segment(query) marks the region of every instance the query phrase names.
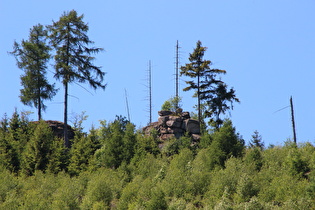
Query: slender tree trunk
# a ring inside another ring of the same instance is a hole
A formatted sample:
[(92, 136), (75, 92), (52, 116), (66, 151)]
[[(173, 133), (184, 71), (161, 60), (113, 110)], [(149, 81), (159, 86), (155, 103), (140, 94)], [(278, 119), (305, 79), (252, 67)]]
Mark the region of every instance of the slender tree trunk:
[(201, 117), (200, 102), (200, 77), (198, 72), (198, 88), (197, 92), (198, 102), (198, 119), (201, 124)]
[(38, 94), (37, 92), (38, 96), (38, 121), (40, 121), (42, 119), (41, 114), (41, 108), (42, 110), (41, 103), (40, 90), (39, 83), (38, 86)]
[(65, 90), (64, 101), (64, 137), (65, 145), (68, 149), (70, 146), (68, 136), (68, 131), (67, 118), (67, 114), (68, 98), (68, 83), (65, 83), (64, 86)]
[(201, 63), (202, 62), (198, 61), (197, 77), (197, 87), (198, 85), (197, 90), (198, 106), (198, 120), (200, 124), (201, 122), (201, 115), (200, 100), (200, 69)]
[(295, 145), (297, 142), (296, 135), (295, 124), (294, 115), (293, 100), (291, 95), (290, 100), (291, 114), (292, 123), (293, 133), (293, 138)]
[(38, 111), (38, 120), (39, 122), (42, 118), (41, 113), (41, 102), (39, 98)]
[(40, 74), (40, 71), (38, 67), (37, 72), (37, 86), (38, 90), (37, 88), (38, 93), (37, 91), (38, 103), (38, 120), (39, 122), (42, 118), (41, 113), (42, 106), (41, 108), (41, 90), (39, 82), (39, 78), (38, 78)]
[[(67, 116), (68, 98), (68, 88), (69, 74), (68, 70), (66, 70), (67, 72), (66, 76), (66, 80), (64, 79), (65, 94), (64, 99), (64, 137), (65, 145), (67, 148), (71, 148), (70, 147), (68, 136), (68, 131)], [(67, 61), (66, 63), (68, 68), (69, 64), (69, 59), (70, 55), (69, 51), (70, 41), (69, 39), (70, 35), (69, 36), (70, 30), (70, 23), (67, 23), (67, 58), (68, 56)]]

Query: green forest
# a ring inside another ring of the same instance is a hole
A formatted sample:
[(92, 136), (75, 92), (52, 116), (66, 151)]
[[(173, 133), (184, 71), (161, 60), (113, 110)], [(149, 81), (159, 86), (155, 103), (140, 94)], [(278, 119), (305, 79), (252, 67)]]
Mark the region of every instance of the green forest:
[[(211, 68), (212, 62), (203, 58), (206, 49), (199, 40), (193, 52), (189, 54), (189, 62), (180, 68), (180, 76), (186, 79), (186, 86), (182, 91), (194, 91), (193, 97), (197, 99), (196, 113), (192, 113), (194, 119), (200, 123), (200, 137), (197, 142), (192, 140), (191, 133), (187, 132), (183, 136), (162, 141), (154, 128), (148, 135), (125, 117), (118, 115), (114, 121), (101, 120), (99, 127), (93, 127), (88, 131), (82, 126), (87, 117), (84, 112), (76, 117), (72, 127), (68, 127), (68, 90), (70, 82), (87, 83), (94, 89), (106, 89), (105, 72), (93, 63), (94, 59), (93, 55), (102, 52), (102, 48), (90, 47), (93, 43), (87, 35), (88, 25), (83, 22), (83, 15), (79, 16), (75, 10), (62, 14), (59, 20), (47, 26), (39, 24), (30, 29), (29, 39), (13, 43), (13, 51), (9, 53), (16, 58), (17, 66), (22, 70), (20, 99), (23, 104), (35, 107), (38, 111), (38, 121), (29, 121), (29, 113), (16, 111), (10, 116), (4, 114), (0, 122), (0, 209), (175, 209), (315, 209), (315, 147), (310, 143), (298, 144), (294, 141), (288, 140), (281, 146), (271, 145), (265, 146), (262, 138), (258, 131), (254, 132), (247, 145), (230, 120), (225, 118), (225, 114), (233, 109), (234, 104), (241, 101), (236, 95), (234, 88), (230, 88), (221, 78), (228, 71)], [(54, 78), (62, 84), (64, 92), (64, 109), (63, 136), (57, 136), (41, 115), (46, 107), (44, 102), (53, 98), (58, 90), (52, 81), (48, 81), (46, 75), (50, 59), (54, 62)], [(171, 112), (175, 115), (182, 111), (181, 98), (176, 96), (162, 104), (162, 110)], [(74, 132), (74, 138), (69, 137), (69, 131)]]
[(315, 176), (313, 172), (315, 168), (315, 147), (309, 143), (297, 145), (289, 141), (283, 146), (270, 146), (266, 149), (259, 134), (255, 132), (249, 145), (245, 147), (244, 142), (236, 132), (231, 121), (225, 120), (220, 128), (208, 133), (204, 133), (197, 145), (191, 145), (191, 139), (187, 136), (169, 140), (163, 148), (159, 149), (159, 139), (154, 135), (145, 135), (140, 131), (135, 130), (135, 126), (123, 117), (119, 117), (113, 122), (102, 121), (100, 128), (93, 128), (87, 133), (83, 133), (80, 121), (77, 125), (74, 138), (70, 149), (65, 147), (62, 139), (54, 137), (52, 131), (44, 121), (37, 124), (28, 121), (26, 115), (15, 113), (11, 118), (5, 118), (1, 121), (0, 134), (0, 189), (0, 209), (7, 209), (311, 209), (315, 208)]

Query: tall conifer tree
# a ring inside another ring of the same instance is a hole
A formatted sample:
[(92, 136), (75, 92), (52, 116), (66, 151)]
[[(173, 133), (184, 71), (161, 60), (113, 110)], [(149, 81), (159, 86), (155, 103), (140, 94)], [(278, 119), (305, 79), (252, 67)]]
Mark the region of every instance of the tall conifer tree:
[(51, 100), (55, 95), (57, 90), (55, 89), (53, 84), (49, 84), (48, 80), (46, 79), (46, 75), (47, 63), (50, 58), (50, 47), (46, 44), (47, 32), (42, 25), (38, 24), (30, 30), (29, 40), (22, 40), (21, 45), (15, 42), (13, 47), (14, 51), (10, 54), (14, 55), (17, 61), (17, 64), (20, 69), (24, 70), (25, 74), (21, 76), (21, 83), (24, 88), (20, 90), (21, 93), (20, 98), (23, 104), (36, 107), (38, 110), (38, 117), (39, 121), (42, 117), (41, 113), (46, 107), (43, 102), (45, 100)]
[(212, 83), (216, 83), (219, 81), (215, 80), (216, 75), (221, 74), (225, 74), (226, 72), (225, 70), (215, 69), (211, 69), (210, 66), (212, 64), (210, 60), (204, 60), (204, 54), (207, 49), (206, 47), (203, 47), (201, 41), (198, 41), (195, 48), (193, 53), (190, 54), (189, 59), (190, 63), (188, 63), (184, 66), (181, 67), (181, 70), (180, 75), (182, 75), (197, 79), (197, 81), (191, 80), (192, 81), (187, 81), (185, 82), (189, 85), (187, 87), (182, 90), (187, 91), (188, 91), (192, 89), (196, 91), (194, 96), (198, 98), (198, 103), (197, 107), (198, 111), (198, 119), (200, 123), (202, 118), (201, 115), (202, 115), (201, 110), (201, 96), (202, 92), (205, 88), (206, 83), (205, 85), (206, 78), (211, 80), (208, 81)]
[[(213, 118), (209, 121), (214, 123), (217, 128), (224, 122), (220, 118), (220, 114), (225, 114), (226, 111), (233, 108), (233, 102), (239, 102), (239, 100), (236, 96), (233, 88), (228, 89), (227, 85), (218, 77), (218, 75), (227, 73), (225, 70), (217, 69), (213, 69), (209, 67), (213, 64), (210, 60), (203, 60), (204, 54), (207, 48), (202, 46), (202, 42), (198, 41), (193, 53), (190, 55), (189, 59), (190, 63), (186, 64), (187, 65), (181, 67), (181, 74), (193, 78), (197, 78), (197, 80), (185, 81), (189, 85), (183, 91), (188, 91), (192, 89), (196, 91), (194, 96), (198, 98), (198, 103), (197, 107), (198, 111), (198, 118), (199, 122), (203, 123), (202, 118)], [(204, 113), (200, 113), (203, 108), (205, 111)], [(227, 102), (232, 103), (228, 106)]]
[(73, 82), (88, 83), (94, 89), (100, 88), (105, 89), (106, 85), (102, 83), (105, 73), (101, 71), (101, 67), (96, 66), (92, 63), (95, 58), (92, 54), (98, 53), (104, 49), (96, 47), (89, 48), (89, 45), (95, 43), (90, 40), (87, 34), (89, 28), (87, 24), (83, 22), (83, 15), (79, 16), (75, 10), (63, 14), (58, 21), (49, 26), (50, 36), (50, 41), (56, 52), (54, 57), (55, 61), (55, 77), (59, 80), (61, 80), (65, 90), (64, 97), (64, 136), (65, 144), (68, 148), (69, 146), (67, 123), (68, 93), (68, 85)]

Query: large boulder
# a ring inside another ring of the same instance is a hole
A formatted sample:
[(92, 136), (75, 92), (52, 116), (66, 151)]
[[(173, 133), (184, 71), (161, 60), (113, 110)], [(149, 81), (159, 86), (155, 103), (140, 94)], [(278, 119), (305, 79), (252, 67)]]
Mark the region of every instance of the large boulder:
[(167, 121), (166, 124), (169, 128), (170, 127), (181, 128), (182, 122), (182, 121), (179, 117), (174, 119), (169, 118), (171, 119)]
[(159, 116), (158, 119), (158, 123), (161, 125), (165, 126), (167, 121), (169, 120), (169, 116)]
[(168, 127), (167, 129), (167, 133), (172, 134), (177, 134), (177, 133), (181, 135), (183, 135), (185, 132), (186, 131), (180, 128), (174, 127), (175, 128)]
[(191, 119), (187, 119), (183, 121), (185, 122), (184, 123), (185, 129), (186, 131), (192, 134), (200, 134), (200, 125), (199, 121)]

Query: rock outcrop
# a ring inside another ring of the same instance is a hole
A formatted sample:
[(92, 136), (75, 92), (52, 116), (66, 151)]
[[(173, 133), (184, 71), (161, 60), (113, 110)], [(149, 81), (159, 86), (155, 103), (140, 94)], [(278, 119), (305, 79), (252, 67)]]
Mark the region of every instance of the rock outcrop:
[[(64, 124), (63, 122), (51, 120), (46, 120), (48, 121), (45, 121), (52, 130), (53, 134), (57, 137), (59, 138), (63, 138), (64, 136)], [(75, 135), (73, 128), (69, 125), (67, 125), (68, 129), (68, 138), (70, 139), (74, 139), (74, 135)], [(32, 122), (36, 124), (39, 122), (37, 121)]]
[(158, 121), (150, 124), (150, 125), (143, 128), (144, 133), (148, 135), (150, 135), (153, 128), (157, 131), (159, 138), (163, 141), (167, 140), (171, 138), (179, 138), (185, 134), (186, 133), (187, 133), (191, 136), (193, 141), (198, 141), (200, 138), (200, 123), (196, 120), (190, 118), (190, 116), (189, 112), (181, 112), (177, 113), (169, 111), (160, 111), (158, 112), (159, 116)]

